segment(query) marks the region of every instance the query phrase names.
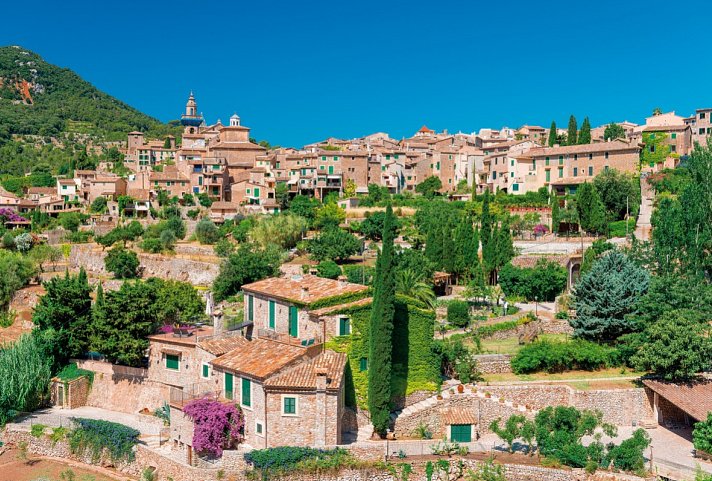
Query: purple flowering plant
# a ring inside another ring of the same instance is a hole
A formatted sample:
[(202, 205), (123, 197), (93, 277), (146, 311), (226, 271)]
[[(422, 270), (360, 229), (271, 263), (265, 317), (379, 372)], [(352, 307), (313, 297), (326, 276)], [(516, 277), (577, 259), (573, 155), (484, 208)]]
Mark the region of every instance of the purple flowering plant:
[(194, 422), (193, 447), (198, 453), (203, 453), (217, 457), (221, 456), (224, 449), (228, 449), (238, 444), (242, 439), (244, 428), (244, 416), (241, 410), (233, 404), (227, 404), (207, 398), (192, 400), (184, 408), (184, 413)]

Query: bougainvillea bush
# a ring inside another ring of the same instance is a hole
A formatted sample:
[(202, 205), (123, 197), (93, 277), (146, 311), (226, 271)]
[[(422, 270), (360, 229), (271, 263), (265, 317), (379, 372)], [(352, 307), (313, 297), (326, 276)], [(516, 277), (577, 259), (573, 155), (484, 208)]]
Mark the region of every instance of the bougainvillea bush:
[(199, 453), (220, 457), (224, 449), (228, 449), (237, 445), (242, 439), (244, 428), (244, 416), (241, 410), (233, 404), (226, 404), (206, 398), (190, 401), (184, 408), (184, 412), (194, 423), (193, 448)]
[(0, 220), (4, 222), (25, 222), (28, 220), (23, 217), (19, 215), (14, 211), (8, 208), (0, 208)]

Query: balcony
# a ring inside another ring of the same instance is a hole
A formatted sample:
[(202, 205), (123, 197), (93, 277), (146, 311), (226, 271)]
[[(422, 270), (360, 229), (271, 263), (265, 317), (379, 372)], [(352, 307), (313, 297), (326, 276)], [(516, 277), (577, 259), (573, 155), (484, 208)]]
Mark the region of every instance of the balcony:
[(169, 405), (182, 409), (189, 402), (196, 399), (208, 398), (214, 400), (219, 400), (219, 390), (217, 390), (214, 382), (210, 381), (205, 381), (189, 385), (182, 389), (174, 387), (170, 387), (169, 398)]

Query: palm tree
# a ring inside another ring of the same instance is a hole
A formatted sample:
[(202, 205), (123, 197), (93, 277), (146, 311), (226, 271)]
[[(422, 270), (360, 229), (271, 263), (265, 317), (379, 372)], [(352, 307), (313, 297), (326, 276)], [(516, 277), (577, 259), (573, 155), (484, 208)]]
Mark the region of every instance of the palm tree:
[(422, 280), (422, 276), (411, 269), (405, 269), (397, 271), (396, 278), (396, 289), (397, 293), (410, 297), (424, 303), (431, 309), (434, 307), (436, 296), (431, 286)]

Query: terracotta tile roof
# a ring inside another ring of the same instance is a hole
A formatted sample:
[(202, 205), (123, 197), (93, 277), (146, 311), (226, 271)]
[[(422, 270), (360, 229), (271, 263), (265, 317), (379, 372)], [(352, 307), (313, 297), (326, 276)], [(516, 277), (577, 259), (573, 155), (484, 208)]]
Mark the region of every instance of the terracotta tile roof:
[(668, 125), (652, 126), (648, 126), (643, 129), (644, 132), (657, 131), (683, 131), (688, 129), (690, 125), (684, 124), (679, 124), (677, 125)]
[(442, 420), (445, 425), (450, 425), (467, 424), (474, 425), (478, 424), (478, 419), (473, 410), (469, 410), (464, 408), (453, 408), (442, 411)]
[(289, 388), (296, 389), (315, 389), (317, 380), (317, 372), (325, 373), (327, 378), (327, 390), (334, 391), (341, 389), (346, 361), (346, 354), (327, 350), (312, 359), (290, 368), (268, 379), (264, 384), (266, 388), (281, 389)]
[(221, 356), (243, 345), (247, 341), (242, 336), (236, 335), (226, 336), (201, 340), (198, 341), (198, 346), (208, 352), (217, 356)]
[(511, 262), (513, 266), (521, 268), (531, 268), (535, 267), (537, 263), (541, 258), (558, 264), (564, 267), (566, 267), (570, 258), (570, 255), (522, 255), (517, 257), (513, 258)]
[(155, 343), (164, 343), (181, 345), (186, 346), (196, 346), (199, 337), (213, 335), (213, 326), (203, 326), (193, 331), (191, 335), (179, 337), (171, 332), (167, 333), (160, 333), (148, 336), (149, 341)]
[(699, 421), (706, 419), (708, 413), (712, 411), (712, 380), (706, 380), (685, 384), (668, 383), (650, 379), (643, 380), (644, 385), (652, 390), (694, 418)]
[(230, 202), (221, 201), (217, 201), (212, 203), (210, 209), (213, 210), (235, 210), (238, 208), (238, 204)]
[(160, 172), (152, 171), (149, 176), (149, 181), (153, 182), (156, 181), (186, 181), (190, 180), (185, 176), (179, 172), (175, 171), (168, 171)]
[(565, 177), (567, 178), (558, 179), (549, 183), (552, 185), (576, 185), (585, 183), (591, 180), (583, 177)]
[(132, 198), (138, 201), (148, 201), (150, 198), (150, 193), (148, 189), (127, 189), (127, 195)]
[(305, 275), (287, 278), (281, 277), (270, 278), (245, 285), (241, 288), (245, 291), (254, 292), (273, 297), (309, 304), (316, 301), (334, 296), (368, 290), (367, 286), (309, 275)]
[(638, 143), (630, 143), (617, 139), (612, 141), (608, 142), (555, 147), (543, 147), (530, 149), (523, 154), (523, 156), (533, 157), (534, 156), (548, 156), (572, 154), (593, 153), (598, 153), (608, 151), (639, 150)]
[(56, 187), (30, 187), (27, 191), (28, 195), (30, 194), (47, 195), (51, 195), (55, 194), (57, 190)]
[(219, 368), (244, 374), (259, 379), (264, 379), (270, 376), (300, 359), (307, 354), (307, 350), (301, 347), (281, 343), (265, 339), (258, 339), (248, 340), (241, 337), (242, 341), (240, 346), (212, 361), (212, 365)]

